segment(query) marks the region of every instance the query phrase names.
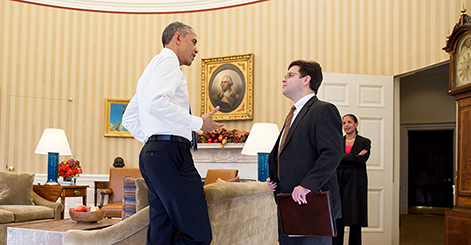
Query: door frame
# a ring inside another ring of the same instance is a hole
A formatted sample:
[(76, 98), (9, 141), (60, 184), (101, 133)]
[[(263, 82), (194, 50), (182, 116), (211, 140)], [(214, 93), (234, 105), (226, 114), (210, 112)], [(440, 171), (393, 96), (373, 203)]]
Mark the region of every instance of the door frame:
[[(400, 187), (400, 214), (408, 214), (408, 153), (408, 143), (409, 139), (408, 135), (409, 131), (423, 131), (446, 130), (453, 130), (453, 152), (457, 151), (456, 150), (456, 122), (441, 122), (437, 123), (405, 123), (400, 125)], [(453, 179), (456, 175), (456, 156), (457, 155), (453, 154)]]

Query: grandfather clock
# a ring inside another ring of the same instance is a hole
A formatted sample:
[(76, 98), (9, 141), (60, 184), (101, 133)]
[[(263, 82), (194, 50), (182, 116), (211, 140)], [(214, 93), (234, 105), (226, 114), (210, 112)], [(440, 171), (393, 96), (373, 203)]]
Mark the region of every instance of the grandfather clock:
[(471, 225), (471, 17), (466, 14), (466, 9), (461, 10), (462, 14), (458, 23), (456, 24), (443, 49), (450, 54), (450, 67), (449, 88), (448, 95), (454, 96), (458, 107), (457, 120), (457, 174), (455, 186), (455, 204), (452, 210), (445, 213), (446, 225), (446, 244), (471, 244), (471, 237), (470, 233)]

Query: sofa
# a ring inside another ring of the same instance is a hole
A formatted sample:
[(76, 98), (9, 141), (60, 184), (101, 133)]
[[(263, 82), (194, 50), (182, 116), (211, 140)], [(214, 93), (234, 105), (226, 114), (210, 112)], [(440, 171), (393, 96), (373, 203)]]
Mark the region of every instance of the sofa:
[[(213, 238), (212, 245), (232, 245), (263, 244), (267, 245), (278, 244), (277, 225), (277, 216), (276, 205), (274, 201), (273, 194), (265, 182), (254, 182), (234, 183), (227, 182), (223, 183), (215, 183), (204, 186), (204, 190), (206, 197)], [(115, 225), (100, 230), (88, 231), (71, 230), (67, 231), (63, 239), (63, 244), (68, 245), (73, 245), (86, 244), (90, 245), (117, 244), (121, 245), (130, 244), (146, 244), (147, 232), (149, 220), (149, 215), (147, 195), (147, 189), (143, 179), (136, 179), (136, 213)]]
[(34, 192), (33, 189), (34, 174), (30, 173), (18, 173), (0, 172), (0, 245), (5, 244), (6, 234), (6, 230), (9, 226), (34, 222), (50, 220), (56, 220), (61, 219), (61, 213), (63, 209), (62, 204), (49, 201), (43, 198)]

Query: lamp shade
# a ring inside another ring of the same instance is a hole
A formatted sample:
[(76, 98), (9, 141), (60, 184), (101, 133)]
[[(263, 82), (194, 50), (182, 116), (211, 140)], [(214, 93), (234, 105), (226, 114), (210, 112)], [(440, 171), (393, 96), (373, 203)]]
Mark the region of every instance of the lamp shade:
[(40, 154), (57, 153), (60, 155), (72, 155), (65, 132), (65, 131), (61, 129), (47, 128), (43, 133), (36, 148), (35, 153)]
[(276, 141), (279, 134), (279, 130), (277, 125), (272, 123), (255, 123), (252, 127), (249, 135), (246, 141), (242, 150), (241, 154), (257, 156), (257, 153), (270, 153)]

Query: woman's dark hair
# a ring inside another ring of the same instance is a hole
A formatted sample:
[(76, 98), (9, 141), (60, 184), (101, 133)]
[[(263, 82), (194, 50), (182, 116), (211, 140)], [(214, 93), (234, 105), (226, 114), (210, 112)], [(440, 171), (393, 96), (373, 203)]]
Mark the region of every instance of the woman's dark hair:
[[(344, 115), (342, 119), (348, 116), (352, 118), (353, 118), (354, 122), (357, 123), (358, 123), (358, 121), (357, 117), (353, 114), (348, 114)], [(358, 135), (358, 131), (359, 130), (355, 129), (357, 135)]]

